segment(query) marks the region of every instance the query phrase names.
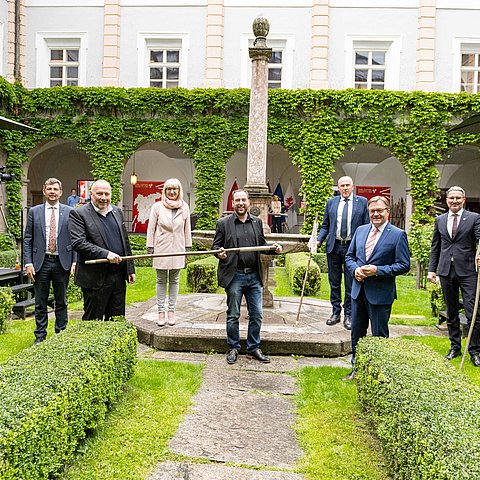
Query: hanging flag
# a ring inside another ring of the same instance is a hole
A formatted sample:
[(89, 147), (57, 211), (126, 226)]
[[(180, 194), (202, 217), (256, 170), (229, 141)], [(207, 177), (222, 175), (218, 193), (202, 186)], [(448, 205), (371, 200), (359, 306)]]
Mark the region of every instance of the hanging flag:
[(292, 185), (290, 180), (285, 194), (284, 203), (284, 208), (288, 215), (287, 219), (287, 223), (289, 230), (293, 228), (297, 223), (297, 214), (295, 208), (296, 200), (294, 194)]
[(282, 188), (280, 182), (279, 182), (276, 187), (274, 193), (273, 191), (273, 195), (277, 195), (278, 196), (280, 201), (282, 204), (283, 206), (284, 198)]
[(317, 249), (318, 241), (317, 239), (318, 235), (318, 212), (315, 217), (314, 223), (312, 229), (312, 233), (308, 242), (308, 244), (309, 250), (312, 255), (317, 253)]
[(233, 192), (237, 190), (238, 190), (238, 185), (236, 179), (235, 179), (233, 183), (228, 196), (225, 210), (228, 211), (233, 211)]

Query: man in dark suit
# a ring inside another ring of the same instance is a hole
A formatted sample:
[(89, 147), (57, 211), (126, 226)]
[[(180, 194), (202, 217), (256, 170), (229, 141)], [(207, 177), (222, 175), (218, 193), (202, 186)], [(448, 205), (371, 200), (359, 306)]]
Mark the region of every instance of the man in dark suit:
[[(461, 291), (465, 313), (469, 324), (472, 320), (475, 299), (477, 275), (475, 265), (476, 244), (480, 241), (480, 214), (464, 210), (466, 198), (464, 190), (460, 187), (454, 186), (447, 191), (446, 200), (449, 211), (439, 216), (435, 220), (427, 279), (433, 283), (437, 282), (436, 271), (439, 275), (447, 311), (447, 324), (451, 347), (445, 358), (450, 360), (461, 354), (461, 334), (459, 314), (459, 290)], [(477, 315), (472, 335), (468, 349), (472, 362), (476, 367), (480, 366), (480, 315)]]
[[(227, 361), (230, 365), (236, 362), (240, 346), (239, 320), (242, 297), (245, 296), (249, 317), (247, 340), (246, 345), (247, 355), (264, 363), (269, 363), (270, 359), (260, 350), (260, 334), (262, 319), (262, 283), (263, 275), (259, 252), (225, 252), (224, 249), (242, 247), (261, 246), (266, 245), (261, 219), (249, 214), (250, 203), (247, 191), (240, 189), (234, 192), (232, 198), (234, 213), (218, 220), (212, 249), (220, 251), (216, 255), (219, 261), (217, 274), (219, 285), (225, 288), (227, 296), (227, 315), (226, 324), (228, 352)], [(274, 244), (276, 248), (274, 253), (280, 254), (283, 248), (278, 244)]]
[[(135, 283), (135, 270), (132, 260), (122, 261), (122, 256), (131, 255), (131, 249), (121, 210), (117, 207), (111, 205), (111, 187), (109, 183), (103, 180), (98, 180), (91, 185), (91, 202), (72, 211), (70, 218), (70, 228), (73, 246), (78, 255), (78, 262), (75, 274), (75, 283), (82, 288), (84, 300), (84, 311), (83, 320), (109, 320), (113, 317), (125, 315), (126, 280), (130, 283)], [(107, 263), (85, 265), (85, 260), (108, 259)]]
[(408, 272), (410, 268), (410, 254), (406, 232), (392, 225), (388, 220), (390, 207), (387, 198), (380, 196), (374, 196), (368, 202), (368, 208), (371, 224), (360, 226), (354, 235), (346, 256), (346, 264), (354, 279), (351, 292), (352, 302), (352, 328), (351, 332), (352, 350), (352, 372), (344, 379), (349, 380), (355, 378), (353, 370), (356, 348), (359, 339), (365, 336), (370, 322), (373, 336), (389, 337), (388, 323), (393, 302), (396, 297), (396, 290), (395, 277)]
[(38, 344), (46, 339), (48, 322), (48, 309), (47, 305), (51, 284), (53, 288), (55, 304), (55, 332), (59, 333), (66, 328), (68, 320), (67, 301), (66, 291), (71, 270), (75, 268), (74, 262), (76, 256), (72, 247), (68, 221), (71, 208), (58, 202), (63, 192), (61, 182), (55, 178), (50, 178), (45, 181), (43, 188), (43, 193), (46, 199), (46, 203), (32, 207), (29, 211), (24, 236), (24, 257), (26, 273), (34, 284), (35, 300), (35, 315), (36, 327), (34, 333), (36, 338), (34, 344)]
[(338, 189), (341, 194), (328, 200), (325, 209), (323, 220), (318, 237), (319, 247), (326, 240), (326, 247), (328, 271), (328, 276), (330, 287), (330, 300), (332, 307), (332, 316), (326, 321), (327, 325), (334, 325), (340, 322), (342, 291), (341, 293), (342, 271), (344, 274), (344, 286), (345, 290), (343, 307), (344, 311), (344, 328), (351, 330), (351, 296), (352, 277), (345, 265), (345, 257), (352, 238), (357, 228), (361, 225), (369, 223), (366, 198), (353, 194), (353, 180), (347, 176), (338, 179)]

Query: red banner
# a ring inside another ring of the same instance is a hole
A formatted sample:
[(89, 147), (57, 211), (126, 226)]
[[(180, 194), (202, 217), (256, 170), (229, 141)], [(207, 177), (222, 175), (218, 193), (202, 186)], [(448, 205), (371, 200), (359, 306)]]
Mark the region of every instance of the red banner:
[(154, 203), (162, 199), (162, 195), (164, 182), (138, 182), (133, 187), (132, 218), (132, 232), (141, 233), (145, 233), (147, 230), (149, 217), (151, 208)]
[(384, 196), (390, 203), (391, 193), (391, 188), (384, 186), (356, 186), (356, 194), (364, 197), (368, 200), (375, 196)]

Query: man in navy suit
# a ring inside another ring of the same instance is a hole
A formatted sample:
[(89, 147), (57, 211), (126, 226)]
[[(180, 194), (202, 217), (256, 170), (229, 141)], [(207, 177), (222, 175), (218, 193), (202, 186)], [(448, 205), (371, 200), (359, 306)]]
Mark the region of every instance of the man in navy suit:
[[(354, 278), (351, 294), (352, 302), (352, 328), (351, 333), (352, 349), (352, 368), (354, 364), (356, 348), (359, 339), (366, 335), (370, 319), (373, 336), (389, 337), (388, 323), (393, 302), (396, 297), (396, 290), (395, 277), (408, 272), (410, 268), (410, 254), (406, 232), (390, 224), (388, 218), (390, 209), (388, 200), (382, 196), (374, 196), (368, 202), (368, 208), (371, 224), (358, 227), (354, 235), (346, 256), (346, 263), (347, 267)], [(352, 371), (345, 379), (350, 380), (354, 378), (353, 367)]]
[[(91, 187), (91, 202), (73, 210), (70, 216), (70, 227), (73, 246), (78, 255), (78, 263), (75, 274), (75, 284), (81, 286), (84, 299), (84, 309), (83, 320), (111, 320), (113, 316), (125, 316), (126, 282), (132, 284), (136, 281), (134, 262), (130, 260), (123, 261), (122, 256), (131, 256), (131, 248), (126, 229), (122, 212), (118, 207), (111, 205), (111, 186), (106, 180), (96, 180)], [(86, 265), (85, 260), (106, 259), (108, 262)]]
[(27, 276), (34, 282), (36, 328), (34, 332), (36, 339), (34, 344), (40, 343), (46, 339), (48, 322), (47, 304), (51, 283), (53, 288), (55, 304), (55, 332), (59, 333), (66, 328), (68, 319), (66, 289), (69, 281), (70, 271), (75, 269), (75, 256), (72, 245), (69, 229), (69, 215), (72, 208), (58, 202), (62, 194), (62, 184), (57, 178), (50, 178), (45, 181), (43, 188), (43, 193), (46, 199), (46, 203), (32, 207), (29, 211), (24, 236), (24, 259)]
[(332, 316), (326, 321), (327, 325), (334, 325), (340, 322), (342, 291), (341, 293), (342, 270), (344, 274), (345, 293), (343, 306), (344, 312), (344, 328), (351, 330), (351, 296), (352, 277), (345, 265), (345, 257), (352, 238), (357, 228), (369, 222), (366, 198), (352, 194), (354, 186), (352, 178), (347, 175), (338, 179), (338, 188), (340, 195), (332, 198), (327, 201), (323, 219), (318, 237), (319, 247), (326, 240), (326, 247), (328, 271), (328, 276), (330, 287), (330, 299), (332, 307)]
[[(457, 186), (453, 186), (447, 191), (446, 200), (449, 211), (439, 216), (435, 220), (430, 259), (427, 278), (433, 283), (437, 282), (436, 271), (439, 275), (447, 311), (447, 324), (451, 347), (445, 358), (450, 360), (461, 354), (461, 333), (459, 315), (459, 290), (461, 291), (465, 313), (469, 324), (472, 319), (475, 299), (477, 274), (474, 263), (480, 264), (480, 258), (475, 259), (476, 247), (480, 239), (480, 214), (464, 210), (466, 198), (464, 190)], [(472, 335), (468, 349), (472, 362), (476, 367), (480, 366), (480, 315), (477, 315)]]

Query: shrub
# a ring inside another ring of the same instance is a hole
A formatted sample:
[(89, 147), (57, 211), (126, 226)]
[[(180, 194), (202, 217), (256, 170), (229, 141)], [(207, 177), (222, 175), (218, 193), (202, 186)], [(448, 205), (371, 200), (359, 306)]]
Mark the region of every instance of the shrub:
[[(290, 284), (293, 290), (297, 294), (301, 294), (302, 287), (306, 269), (307, 269), (308, 259), (308, 253), (302, 252), (287, 255), (285, 265), (286, 271), (289, 277)], [(320, 269), (314, 260), (312, 258), (308, 271), (304, 294), (310, 296), (317, 294), (320, 289), (321, 281)]]
[(131, 247), (132, 251), (135, 250), (143, 252), (141, 253), (146, 253), (146, 236), (144, 235), (129, 235), (129, 240)]
[(10, 288), (8, 287), (0, 287), (0, 335), (6, 331), (8, 321), (11, 317), (12, 313), (12, 308), (15, 303), (15, 298)]
[(0, 267), (8, 268), (12, 268), (15, 266), (16, 262), (16, 255), (14, 250), (6, 250), (4, 251), (0, 251)]
[[(136, 258), (138, 259), (134, 259), (134, 263), (135, 267), (152, 267), (152, 258)], [(132, 250), (132, 255), (145, 255), (146, 253), (146, 249), (142, 250)]]
[(11, 250), (12, 248), (12, 238), (9, 234), (5, 233), (4, 234), (0, 234), (0, 252), (2, 251)]
[(187, 266), (187, 285), (194, 293), (215, 293), (218, 288), (217, 273), (218, 260), (214, 255), (191, 262)]
[[(73, 280), (73, 278), (70, 278), (70, 280), (67, 286), (67, 299), (68, 303), (73, 303), (82, 300), (83, 296), (82, 290), (80, 286), (76, 285)], [(52, 289), (52, 294), (53, 292), (53, 287)]]
[(387, 339), (376, 337), (368, 337), (359, 341), (355, 365), (359, 400), (371, 419), (382, 445), (395, 479), (424, 480), (472, 480), (480, 478), (480, 389), (474, 385), (430, 348), (417, 342), (400, 339)]
[(136, 329), (123, 320), (114, 322), (81, 322), (40, 344), (26, 349), (0, 365), (0, 467), (0, 478), (7, 480), (43, 480), (55, 476), (72, 457), (78, 444), (85, 436), (87, 431), (101, 424), (111, 403), (121, 394), (123, 386), (132, 375), (136, 359)]
[(316, 262), (320, 269), (321, 273), (328, 273), (327, 257), (326, 254), (321, 252), (314, 255), (312, 255), (312, 259)]

